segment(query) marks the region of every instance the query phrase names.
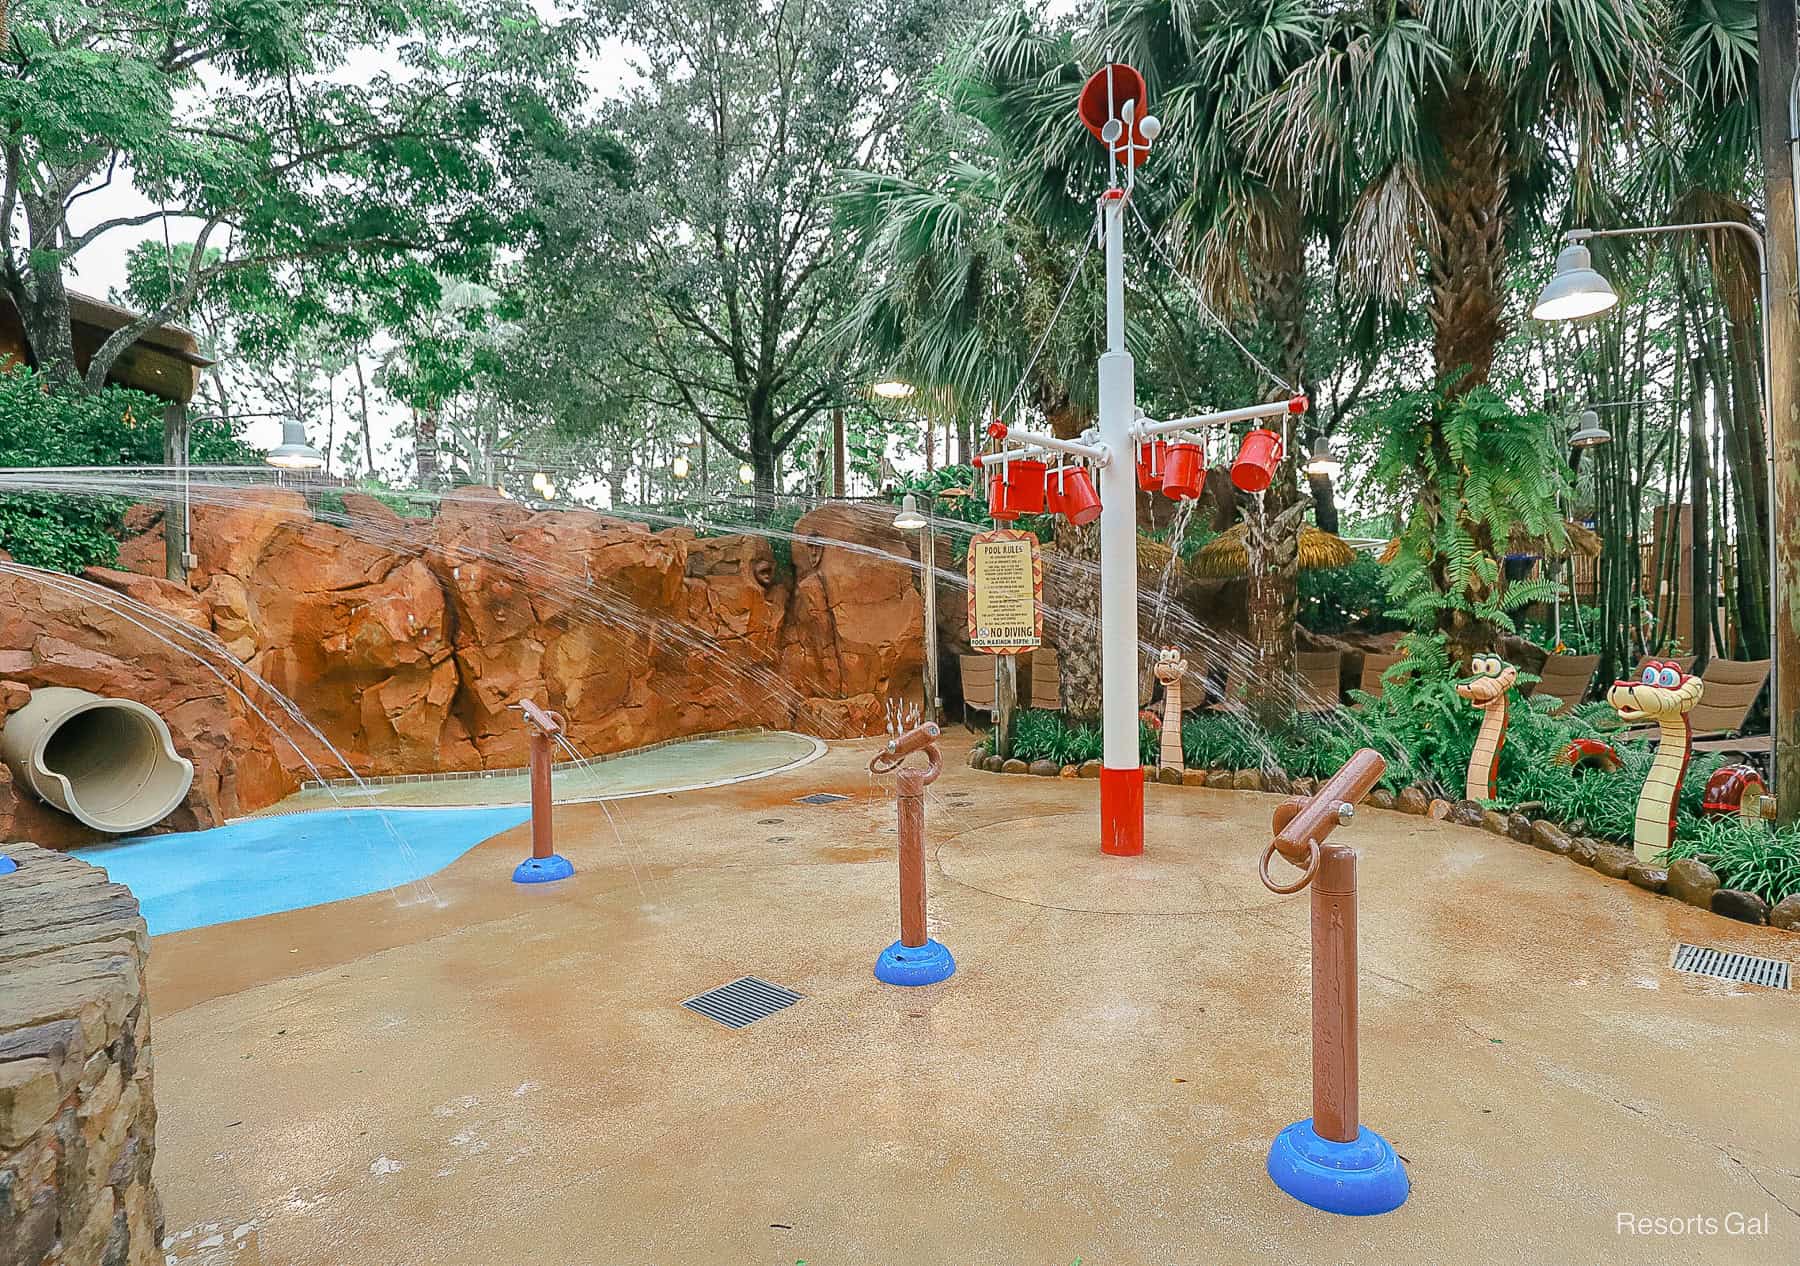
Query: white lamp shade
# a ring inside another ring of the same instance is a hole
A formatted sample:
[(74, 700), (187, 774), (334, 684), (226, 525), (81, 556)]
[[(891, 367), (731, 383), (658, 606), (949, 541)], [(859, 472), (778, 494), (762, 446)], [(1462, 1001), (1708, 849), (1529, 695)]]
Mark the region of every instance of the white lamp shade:
[(1333, 454), (1328, 437), (1321, 435), (1314, 438), (1310, 456), (1303, 468), (1306, 474), (1336, 479), (1342, 472), (1342, 463)]
[(1576, 429), (1571, 433), (1568, 442), (1571, 447), (1580, 448), (1591, 447), (1610, 443), (1612, 439), (1611, 435), (1601, 424), (1597, 413), (1593, 409), (1584, 411), (1578, 418)]
[(325, 468), (326, 462), (325, 455), (309, 444), (306, 439), (303, 425), (299, 420), (289, 419), (283, 421), (283, 443), (265, 453), (265, 463), (279, 468), (294, 470), (317, 470)]
[(927, 525), (927, 519), (919, 512), (915, 495), (909, 492), (904, 495), (901, 509), (893, 521), (893, 526), (897, 529), (907, 531), (919, 531)]
[(1589, 250), (1581, 244), (1570, 244), (1559, 252), (1554, 275), (1540, 292), (1531, 310), (1533, 319), (1548, 321), (1574, 320), (1606, 312), (1618, 303), (1618, 296), (1606, 278), (1593, 268)]

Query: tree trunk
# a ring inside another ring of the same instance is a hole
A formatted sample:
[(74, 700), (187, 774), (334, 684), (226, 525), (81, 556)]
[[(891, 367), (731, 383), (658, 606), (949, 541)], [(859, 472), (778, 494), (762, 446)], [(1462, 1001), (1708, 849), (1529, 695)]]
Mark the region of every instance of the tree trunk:
[(847, 474), (847, 440), (844, 410), (841, 405), (833, 408), (831, 418), (833, 441), (833, 462), (831, 496), (842, 499), (846, 494)]
[(418, 481), (422, 490), (434, 489), (438, 481), (438, 431), (439, 415), (437, 406), (433, 404), (423, 408), (414, 408), (415, 442), (415, 457)]
[(1689, 387), (1690, 511), (1692, 523), (1691, 600), (1694, 664), (1691, 671), (1696, 675), (1703, 674), (1710, 660), (1712, 623), (1715, 604), (1712, 589), (1709, 489), (1710, 475), (1707, 464), (1707, 445), (1704, 404), (1704, 361), (1696, 355), (1691, 362), (1691, 380)]
[[(170, 496), (164, 500), (165, 578), (184, 585), (189, 581), (185, 558), (189, 549), (187, 529), (186, 501), (185, 496)], [(187, 407), (178, 401), (166, 405), (163, 416), (163, 453), (165, 466), (181, 470), (184, 481), (189, 463), (189, 419)]]
[[(1295, 715), (1295, 627), (1298, 616), (1298, 540), (1304, 524), (1305, 503), (1299, 497), (1295, 452), (1288, 451), (1260, 502), (1246, 517), (1246, 545), (1250, 561), (1248, 584), (1248, 627), (1253, 663), (1244, 697), (1252, 716), (1266, 730), (1284, 729)], [(1303, 381), (1306, 351), (1304, 241), (1297, 199), (1290, 199), (1274, 222), (1279, 235), (1275, 243), (1253, 268), (1257, 299), (1279, 350), (1281, 373), (1291, 383)], [(1284, 421), (1289, 449), (1299, 446), (1292, 423)]]
[[(39, 266), (29, 259), (16, 278), (9, 278), (6, 286), (18, 312), (36, 365), (49, 379), (60, 384), (75, 384), (81, 381), (74, 354), (68, 294), (59, 262), (48, 262)], [(62, 211), (29, 194), (23, 194), (20, 200), (26, 214), (26, 231), (30, 240), (55, 241), (53, 225), (60, 221)]]
[(366, 381), (359, 351), (353, 358), (357, 379), (363, 446), (368, 476), (373, 477), (375, 472)]
[(1076, 527), (1060, 516), (1056, 522), (1057, 565), (1046, 568), (1046, 599), (1058, 612), (1054, 625), (1060, 676), (1060, 704), (1071, 722), (1099, 724), (1103, 709), (1101, 661), (1099, 559), (1100, 545), (1098, 524)]
[(1438, 383), (1458, 394), (1488, 381), (1497, 347), (1504, 335), (1506, 197), (1508, 183), (1505, 151), (1499, 128), (1500, 103), (1473, 77), (1466, 89), (1448, 96), (1437, 124), (1444, 168), (1426, 193), (1436, 222), (1426, 263), (1427, 309), (1434, 328), (1434, 363)]
[(1771, 353), (1771, 381), (1765, 385), (1775, 488), (1775, 521), (1790, 528), (1773, 534), (1776, 587), (1771, 615), (1773, 674), (1769, 701), (1776, 801), (1782, 824), (1800, 819), (1800, 631), (1800, 535), (1791, 529), (1800, 512), (1800, 364), (1800, 311), (1795, 298), (1800, 279), (1800, 243), (1796, 242), (1796, 198), (1788, 142), (1786, 100), (1796, 72), (1797, 36), (1795, 0), (1761, 0), (1758, 37), (1758, 80), (1770, 274), (1770, 310), (1763, 314)]

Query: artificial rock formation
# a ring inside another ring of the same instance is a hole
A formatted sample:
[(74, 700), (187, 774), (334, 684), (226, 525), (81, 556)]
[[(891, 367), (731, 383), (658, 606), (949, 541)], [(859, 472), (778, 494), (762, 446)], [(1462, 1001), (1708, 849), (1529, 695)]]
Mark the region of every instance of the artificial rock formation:
[[(273, 801), (311, 775), (341, 776), (339, 758), (363, 775), (523, 766), (528, 738), (512, 706), (526, 696), (563, 714), (580, 749), (603, 754), (681, 736), (756, 726), (784, 727), (833, 738), (881, 732), (887, 696), (918, 691), (922, 667), (922, 607), (903, 537), (882, 510), (830, 503), (800, 520), (791, 566), (781, 567), (768, 538), (745, 535), (698, 539), (685, 527), (659, 531), (592, 512), (534, 510), (478, 487), (445, 499), (433, 519), (405, 519), (368, 496), (344, 495), (348, 524), (320, 519), (296, 492), (264, 489), (193, 508), (189, 586), (162, 581), (163, 543), (157, 524), (122, 545), (119, 570), (90, 569), (81, 582), (0, 575), (0, 704), (34, 686), (60, 684), (139, 699), (162, 714), (196, 769), (195, 792), (170, 827), (201, 827)], [(0, 830), (47, 844), (88, 839), (79, 825), (0, 787)], [(229, 663), (233, 657), (296, 704), (303, 722)], [(204, 665), (168, 642), (207, 648)]]
[(6, 850), (21, 866), (0, 883), (0, 1012), (0, 1262), (22, 1266), (143, 1266), (161, 1262), (162, 1215), (151, 1181), (155, 1128), (149, 1011), (143, 984), (148, 936), (134, 897), (97, 867), (29, 845), (8, 845)]

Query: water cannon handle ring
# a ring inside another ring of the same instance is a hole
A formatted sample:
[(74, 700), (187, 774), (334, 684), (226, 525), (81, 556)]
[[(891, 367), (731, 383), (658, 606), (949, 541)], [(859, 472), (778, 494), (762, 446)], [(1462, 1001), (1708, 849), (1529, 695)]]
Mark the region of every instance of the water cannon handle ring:
[(1317, 841), (1309, 839), (1307, 843), (1307, 859), (1299, 878), (1289, 885), (1282, 885), (1275, 882), (1270, 875), (1269, 866), (1278, 849), (1277, 842), (1273, 841), (1265, 848), (1259, 863), (1259, 877), (1268, 890), (1278, 895), (1289, 895), (1299, 892), (1310, 884), (1316, 876), (1320, 862), (1321, 854)]

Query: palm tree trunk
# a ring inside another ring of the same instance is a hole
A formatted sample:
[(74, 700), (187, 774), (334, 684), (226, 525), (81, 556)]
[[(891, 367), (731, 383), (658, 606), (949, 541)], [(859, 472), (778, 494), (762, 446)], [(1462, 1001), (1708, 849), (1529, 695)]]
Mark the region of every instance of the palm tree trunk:
[(1434, 327), (1434, 361), (1438, 383), (1458, 394), (1486, 382), (1504, 331), (1505, 204), (1508, 181), (1506, 156), (1499, 128), (1500, 102), (1474, 79), (1464, 91), (1452, 93), (1444, 104), (1438, 131), (1444, 166), (1439, 179), (1426, 186), (1435, 221), (1427, 255), (1428, 311)]

